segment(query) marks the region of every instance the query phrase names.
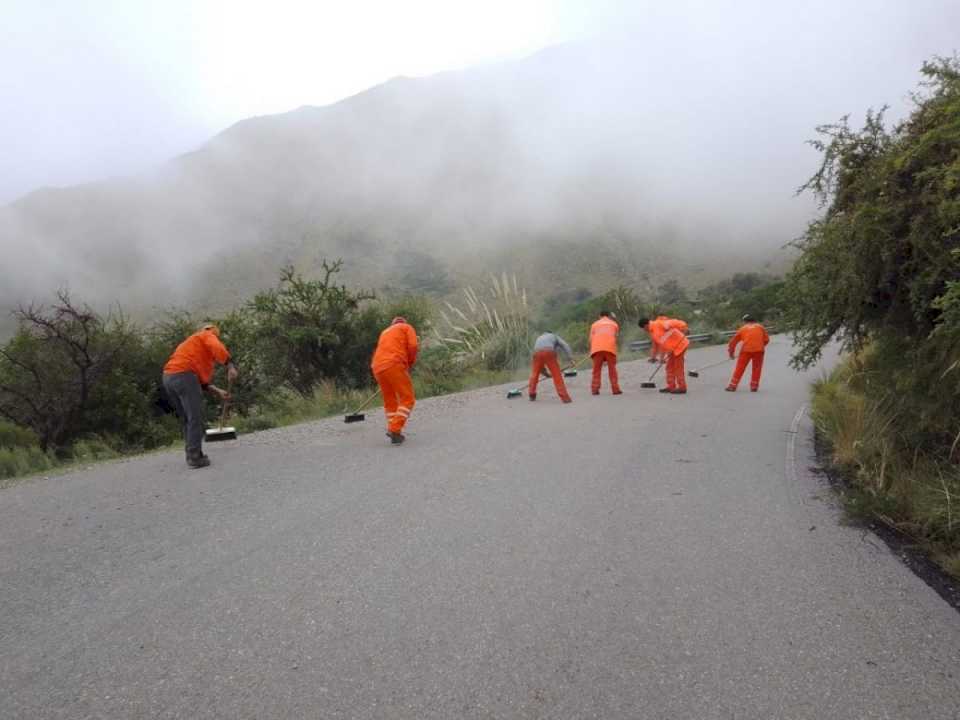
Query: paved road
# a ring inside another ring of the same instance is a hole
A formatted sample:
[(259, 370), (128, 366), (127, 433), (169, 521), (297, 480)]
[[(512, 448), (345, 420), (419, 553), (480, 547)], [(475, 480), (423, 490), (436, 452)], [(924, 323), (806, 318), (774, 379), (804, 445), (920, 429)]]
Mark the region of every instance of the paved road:
[[(896, 560), (877, 538), (843, 525), (829, 492), (811, 472), (810, 423), (801, 413), (809, 380), (786, 369), (787, 341), (778, 337), (771, 346), (761, 393), (723, 393), (728, 367), (706, 372), (684, 398), (638, 389), (647, 364), (623, 365), (625, 395), (589, 397), (585, 374), (571, 382), (575, 403), (565, 407), (545, 388), (538, 403), (504, 399), (504, 387), (425, 401), (416, 409), (406, 446), (389, 447), (379, 419), (351, 426), (332, 420), (254, 435), (211, 448), (214, 467), (188, 472), (179, 452), (166, 452), (0, 490), (0, 718), (388, 718), (943, 719), (960, 717), (960, 616)], [(722, 357), (722, 347), (691, 352), (691, 366)]]

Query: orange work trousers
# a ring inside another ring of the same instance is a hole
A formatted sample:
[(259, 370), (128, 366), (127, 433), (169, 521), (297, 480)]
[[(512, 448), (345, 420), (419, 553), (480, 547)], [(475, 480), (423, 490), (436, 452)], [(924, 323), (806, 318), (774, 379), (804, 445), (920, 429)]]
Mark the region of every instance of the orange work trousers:
[(685, 351), (678, 354), (669, 354), (666, 363), (666, 378), (667, 388), (672, 389), (681, 389), (686, 390), (687, 387), (685, 377)]
[(528, 386), (529, 395), (535, 396), (541, 372), (544, 367), (548, 369), (552, 377), (558, 396), (565, 401), (571, 401), (563, 379), (563, 373), (558, 363), (556, 353), (551, 350), (541, 350), (534, 353), (532, 363), (532, 368)]
[(758, 389), (761, 376), (764, 356), (764, 351), (758, 351), (756, 352), (741, 352), (737, 360), (730, 383), (731, 387), (736, 388), (738, 385), (744, 373), (748, 363), (752, 363), (751, 374), (750, 387), (754, 390)]
[(615, 394), (620, 394), (621, 391), (618, 382), (618, 375), (616, 367), (616, 355), (608, 351), (599, 351), (591, 355), (593, 363), (591, 385), (591, 392), (598, 395), (601, 385), (601, 376), (603, 363), (607, 364), (611, 390)]
[(381, 390), (383, 400), (388, 432), (401, 432), (415, 405), (415, 398), (412, 382), (407, 368), (401, 365), (395, 365), (375, 374), (375, 378)]

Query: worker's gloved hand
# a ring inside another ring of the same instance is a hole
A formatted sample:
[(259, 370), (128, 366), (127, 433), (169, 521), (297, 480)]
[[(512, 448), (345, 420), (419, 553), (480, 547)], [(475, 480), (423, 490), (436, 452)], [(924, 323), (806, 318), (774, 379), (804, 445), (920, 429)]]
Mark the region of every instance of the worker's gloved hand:
[(660, 361), (655, 357), (651, 357), (648, 359), (648, 363), (653, 364), (658, 364)]
[(732, 353), (729, 354), (729, 359), (734, 359), (735, 355)]
[(239, 376), (239, 372), (236, 366), (231, 363), (228, 367), (227, 372), (227, 378), (230, 383), (235, 382)]

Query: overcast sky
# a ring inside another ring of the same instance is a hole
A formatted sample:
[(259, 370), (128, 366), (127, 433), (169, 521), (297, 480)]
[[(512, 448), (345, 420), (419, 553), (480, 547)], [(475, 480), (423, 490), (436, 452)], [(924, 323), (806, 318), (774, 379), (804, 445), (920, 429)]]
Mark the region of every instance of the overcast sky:
[(848, 32), (861, 52), (875, 37), (876, 72), (889, 74), (890, 96), (875, 100), (897, 104), (915, 83), (920, 62), (936, 53), (949, 54), (960, 45), (960, 0), (813, 0), (803, 3), (782, 3), (771, 0), (656, 2), (641, 0), (339, 0), (269, 0), (0, 0), (0, 202), (7, 202), (37, 187), (65, 185), (136, 172), (196, 147), (213, 134), (243, 118), (336, 101), (397, 75), (418, 75), (523, 56), (554, 43), (598, 37), (633, 27), (682, 29), (728, 53), (741, 39), (771, 36), (782, 42), (793, 32), (810, 36), (822, 32), (834, 47), (824, 50), (842, 62), (844, 55), (836, 42)]

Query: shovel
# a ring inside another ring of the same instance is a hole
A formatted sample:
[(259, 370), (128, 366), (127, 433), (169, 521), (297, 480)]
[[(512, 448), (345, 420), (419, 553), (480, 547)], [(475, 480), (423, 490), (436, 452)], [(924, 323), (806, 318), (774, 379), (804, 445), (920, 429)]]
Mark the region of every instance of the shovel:
[(653, 381), (653, 379), (666, 362), (662, 359), (650, 376), (647, 381), (640, 384), (640, 387), (644, 389), (655, 389), (656, 385)]
[(695, 378), (699, 377), (701, 371), (715, 367), (726, 363), (732, 358), (729, 358), (710, 364), (701, 367), (695, 370), (688, 371), (688, 376)]
[[(224, 400), (217, 428), (206, 429), (205, 436), (206, 441), (213, 442), (229, 440), (233, 440), (237, 438), (237, 433), (235, 428), (231, 426), (223, 427), (228, 415), (229, 400)], [(230, 382), (228, 379), (228, 387), (227, 391), (229, 396), (231, 386)]]
[(378, 389), (368, 398), (352, 413), (345, 415), (344, 422), (349, 423), (359, 422), (365, 420), (365, 414), (360, 412), (362, 410), (368, 406), (380, 393), (379, 386)]

